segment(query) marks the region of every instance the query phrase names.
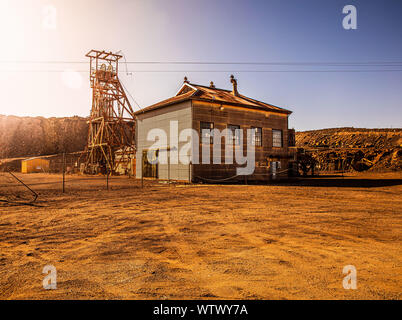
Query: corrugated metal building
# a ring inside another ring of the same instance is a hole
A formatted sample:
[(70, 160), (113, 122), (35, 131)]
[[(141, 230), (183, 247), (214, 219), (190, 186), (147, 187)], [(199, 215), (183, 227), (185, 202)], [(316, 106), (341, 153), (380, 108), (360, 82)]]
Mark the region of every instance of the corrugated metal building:
[(21, 172), (24, 173), (35, 173), (48, 172), (49, 170), (50, 165), (50, 161), (39, 157), (35, 157), (35, 158), (26, 159), (21, 161)]
[[(247, 129), (254, 130), (255, 162), (255, 169), (253, 174), (246, 178), (250, 180), (265, 180), (276, 177), (276, 173), (283, 172), (287, 176), (287, 171), (295, 157), (294, 138), (294, 130), (288, 130), (288, 117), (292, 112), (288, 110), (244, 96), (237, 91), (237, 81), (231, 76), (233, 90), (218, 89), (211, 83), (209, 87), (191, 83), (185, 79), (183, 84), (175, 96), (136, 112), (137, 120), (137, 160), (136, 173), (137, 178), (146, 177), (187, 181), (196, 181), (212, 179), (224, 179), (236, 176), (237, 163), (229, 164), (224, 163), (225, 146), (228, 142), (222, 143), (222, 159), (221, 164), (214, 164), (212, 146), (215, 137), (211, 136), (211, 142), (207, 142), (211, 147), (211, 161), (188, 164), (170, 158), (168, 163), (151, 163), (148, 158), (166, 157), (167, 152), (173, 148), (180, 150), (188, 144), (181, 136), (181, 131), (190, 129), (204, 139), (203, 129), (213, 129), (224, 130), (233, 132), (233, 146), (235, 150), (243, 140), (243, 150), (246, 150), (247, 136)], [(163, 131), (168, 135), (164, 145), (155, 146), (155, 141), (149, 141), (149, 134), (154, 138), (155, 133), (154, 129)], [(188, 159), (193, 159), (194, 153), (198, 148), (198, 154), (202, 155), (202, 148), (205, 143), (200, 141), (199, 147), (187, 148)], [(240, 128), (244, 134), (241, 140), (237, 133)], [(172, 122), (177, 128), (172, 131)], [(170, 141), (177, 141), (173, 147)], [(237, 177), (237, 181), (245, 178)]]

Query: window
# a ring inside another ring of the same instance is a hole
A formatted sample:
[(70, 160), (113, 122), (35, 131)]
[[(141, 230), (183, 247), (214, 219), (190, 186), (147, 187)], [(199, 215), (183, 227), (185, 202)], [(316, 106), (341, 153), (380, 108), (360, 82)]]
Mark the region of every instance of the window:
[(213, 122), (200, 122), (201, 141), (203, 143), (208, 143), (213, 144), (213, 132), (214, 126)]
[(231, 138), (232, 136), (232, 141), (235, 145), (239, 145), (240, 143), (240, 126), (238, 125), (228, 125), (227, 127), (230, 132), (232, 133)]
[(295, 130), (293, 129), (289, 129), (288, 132), (288, 146), (290, 147), (294, 147), (296, 145), (295, 136)]
[(273, 147), (282, 147), (282, 130), (272, 130), (273, 138)]
[(258, 127), (252, 127), (252, 135), (253, 133), (252, 140), (252, 144), (255, 146), (262, 146), (262, 128)]

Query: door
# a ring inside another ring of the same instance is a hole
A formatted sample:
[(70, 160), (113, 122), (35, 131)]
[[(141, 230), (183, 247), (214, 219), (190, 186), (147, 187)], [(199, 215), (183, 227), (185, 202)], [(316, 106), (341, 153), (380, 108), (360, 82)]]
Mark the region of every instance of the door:
[(152, 150), (150, 151), (151, 155), (149, 160), (148, 157), (148, 150), (143, 150), (142, 157), (142, 165), (143, 177), (158, 178), (158, 164), (157, 162), (159, 150)]

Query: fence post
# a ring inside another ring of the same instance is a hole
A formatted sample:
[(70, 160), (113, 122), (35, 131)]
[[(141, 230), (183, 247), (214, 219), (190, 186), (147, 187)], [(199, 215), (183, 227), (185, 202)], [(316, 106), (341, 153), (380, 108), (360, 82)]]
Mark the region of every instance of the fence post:
[(188, 180), (189, 178), (189, 184), (191, 184), (191, 169), (192, 163), (190, 160), (189, 165), (189, 175)]
[(144, 156), (142, 153), (141, 162), (141, 188), (142, 188), (144, 187), (143, 182), (143, 168), (144, 170), (143, 166)]
[(170, 152), (169, 150), (168, 157), (168, 184), (170, 187)]
[(342, 178), (344, 178), (344, 160), (342, 160)]
[(65, 167), (66, 163), (65, 152), (63, 152), (63, 158), (62, 163), (63, 161), (62, 168), (62, 181), (63, 179), (62, 186), (62, 192), (65, 193)]
[(109, 168), (107, 165), (106, 176), (106, 189), (109, 190)]

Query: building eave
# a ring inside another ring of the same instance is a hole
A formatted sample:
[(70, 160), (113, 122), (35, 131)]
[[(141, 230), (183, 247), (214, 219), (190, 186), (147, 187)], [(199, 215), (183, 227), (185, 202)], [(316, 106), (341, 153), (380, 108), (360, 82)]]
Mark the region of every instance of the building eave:
[(288, 115), (292, 114), (292, 111), (284, 109), (271, 109), (267, 107), (261, 106), (252, 106), (244, 104), (237, 103), (217, 100), (210, 99), (206, 99), (190, 96), (185, 98), (173, 101), (167, 102), (158, 106), (154, 107), (152, 105), (136, 112), (134, 114), (138, 116), (139, 115), (150, 112), (155, 110), (159, 110), (176, 104), (190, 100), (197, 101), (207, 102), (213, 104), (229, 105), (233, 106), (240, 107), (247, 109), (264, 111), (269, 112), (284, 114), (288, 114)]

